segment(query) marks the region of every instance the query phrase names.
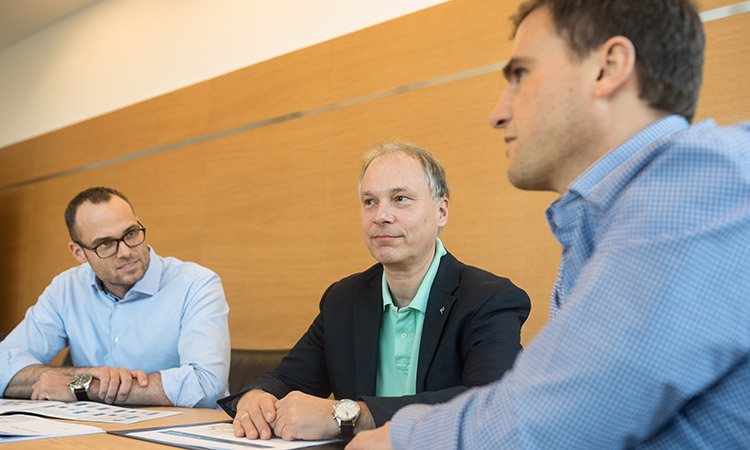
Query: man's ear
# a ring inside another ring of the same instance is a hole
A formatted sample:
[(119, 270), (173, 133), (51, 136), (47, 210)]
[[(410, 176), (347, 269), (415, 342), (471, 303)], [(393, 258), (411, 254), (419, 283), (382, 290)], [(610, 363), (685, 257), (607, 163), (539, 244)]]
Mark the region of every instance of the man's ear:
[(635, 69), (636, 57), (636, 52), (633, 43), (627, 38), (623, 36), (613, 36), (606, 41), (597, 51), (597, 60), (599, 67), (598, 77), (595, 83), (594, 90), (595, 97), (604, 98), (610, 96), (626, 85), (631, 84), (637, 89), (637, 82)]
[(70, 241), (68, 247), (71, 253), (76, 260), (80, 263), (84, 263), (88, 261), (87, 257), (82, 247), (80, 247), (77, 243)]
[(447, 223), (448, 218), (448, 214), (449, 200), (444, 197), (437, 201), (437, 215), (438, 225), (440, 228), (444, 227)]

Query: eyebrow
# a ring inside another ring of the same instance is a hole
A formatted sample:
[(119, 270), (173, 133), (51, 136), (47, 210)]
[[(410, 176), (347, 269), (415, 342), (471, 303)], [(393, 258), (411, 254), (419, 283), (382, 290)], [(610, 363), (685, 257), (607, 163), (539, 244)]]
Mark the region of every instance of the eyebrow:
[[(397, 187), (390, 190), (390, 194), (406, 192), (410, 192), (409, 188), (403, 187)], [(370, 191), (365, 191), (361, 193), (362, 198), (363, 197), (368, 196), (374, 196), (374, 194)]]
[(100, 237), (96, 239), (91, 243), (90, 247), (95, 247), (101, 243), (109, 240), (120, 239), (126, 234), (134, 230), (139, 228), (139, 224), (133, 224), (124, 230), (122, 234), (118, 237), (117, 238), (108, 236), (104, 237)]

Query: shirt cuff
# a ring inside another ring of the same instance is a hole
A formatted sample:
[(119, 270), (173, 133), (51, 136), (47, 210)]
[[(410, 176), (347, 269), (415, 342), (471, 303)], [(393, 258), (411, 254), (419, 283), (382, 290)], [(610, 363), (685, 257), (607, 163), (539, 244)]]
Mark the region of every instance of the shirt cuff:
[(9, 383), (18, 372), (24, 368), (31, 365), (44, 364), (40, 361), (28, 353), (19, 349), (10, 349), (1, 355), (0, 356), (0, 397), (1, 399)]
[(168, 398), (174, 406), (181, 407), (194, 407), (205, 398), (205, 393), (200, 383), (193, 367), (189, 365), (184, 365), (179, 367), (167, 369), (160, 371), (163, 390)]

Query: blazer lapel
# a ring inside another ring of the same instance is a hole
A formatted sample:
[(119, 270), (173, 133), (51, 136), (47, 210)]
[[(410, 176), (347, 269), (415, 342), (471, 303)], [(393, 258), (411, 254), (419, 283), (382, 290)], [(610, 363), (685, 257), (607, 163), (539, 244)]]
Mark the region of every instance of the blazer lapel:
[(448, 252), (443, 256), (430, 292), (423, 327), (419, 353), (416, 384), (417, 393), (423, 392), (427, 371), (435, 354), (443, 329), (450, 314), (453, 305), (456, 299), (452, 294), (456, 289), (458, 285), (459, 268), (458, 261)]
[(354, 372), (356, 376), (356, 391), (364, 395), (374, 396), (376, 392), (376, 386), (379, 351), (379, 338), (383, 306), (382, 295), (382, 265), (380, 270), (376, 270), (368, 280), (367, 284), (362, 286), (361, 290), (354, 302), (354, 319), (353, 328), (355, 349)]

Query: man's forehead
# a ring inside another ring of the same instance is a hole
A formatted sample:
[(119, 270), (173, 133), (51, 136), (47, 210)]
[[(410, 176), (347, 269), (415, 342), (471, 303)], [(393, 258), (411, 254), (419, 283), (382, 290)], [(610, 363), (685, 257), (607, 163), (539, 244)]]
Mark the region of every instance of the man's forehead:
[(119, 234), (132, 225), (137, 223), (137, 219), (134, 214), (128, 203), (118, 197), (113, 197), (106, 202), (94, 203), (87, 201), (81, 204), (76, 214), (76, 226), (81, 237), (87, 236), (93, 239), (97, 239), (101, 237), (119, 237)]
[(519, 25), (516, 31), (511, 53), (522, 51), (528, 47), (539, 45), (542, 38), (552, 36), (559, 37), (550, 12), (546, 7), (539, 7), (528, 14)]
[(368, 191), (386, 191), (393, 192), (402, 191), (419, 188), (422, 183), (427, 184), (426, 173), (421, 161), (409, 155), (399, 154), (391, 154), (387, 155), (383, 155), (373, 160), (365, 173), (363, 178), (362, 189), (363, 194)]

